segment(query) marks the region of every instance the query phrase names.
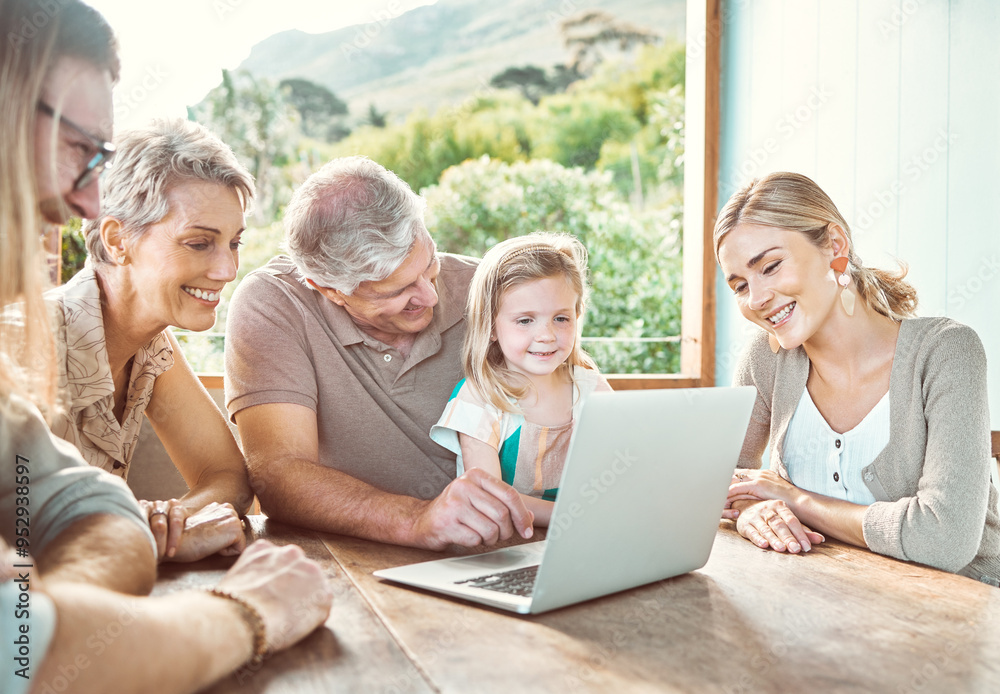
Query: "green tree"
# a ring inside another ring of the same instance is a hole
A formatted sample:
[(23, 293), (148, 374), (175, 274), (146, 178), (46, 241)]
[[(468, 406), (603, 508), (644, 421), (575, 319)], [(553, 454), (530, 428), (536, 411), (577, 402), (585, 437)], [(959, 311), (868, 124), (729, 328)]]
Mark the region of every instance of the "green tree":
[(61, 243), (61, 265), (60, 282), (64, 283), (68, 281), (84, 267), (87, 255), (85, 238), (82, 231), (82, 221), (78, 218), (71, 218), (62, 230)]
[(592, 169), (599, 159), (602, 147), (607, 140), (628, 142), (639, 129), (640, 125), (627, 106), (596, 91), (581, 93), (569, 93), (552, 96), (543, 100), (530, 127), (533, 157), (548, 158), (570, 167), (579, 166)]
[(359, 128), (349, 137), (335, 145), (330, 152), (331, 156), (366, 155), (393, 171), (417, 190), (437, 182), (442, 172), (451, 166), (485, 154), (506, 161), (513, 161), (527, 157), (530, 144), (527, 128), (530, 104), (512, 94), (505, 93), (485, 98), (471, 99), (457, 106), (439, 109), (432, 117), (421, 109), (411, 113), (403, 123), (393, 123), (379, 130), (370, 126)]
[(577, 14), (567, 18), (560, 23), (560, 29), (565, 47), (571, 53), (566, 67), (580, 74), (590, 74), (596, 66), (605, 60), (609, 51), (616, 48), (621, 52), (626, 52), (638, 45), (658, 42), (661, 38), (657, 33), (643, 27), (621, 20), (606, 12), (599, 10), (585, 10)]
[(343, 117), (348, 114), (348, 106), (326, 87), (302, 78), (290, 78), (280, 81), (279, 88), (284, 91), (287, 101), (299, 112), (301, 130), (304, 135), (327, 142), (333, 142), (344, 137), (349, 131), (343, 122)]
[(370, 125), (376, 128), (385, 128), (387, 124), (387, 112), (382, 112), (378, 111), (374, 103), (370, 103), (365, 122)]
[(246, 71), (231, 72), (223, 69), (221, 85), (213, 89), (201, 103), (189, 109), (189, 118), (205, 125), (229, 145), (254, 177), (257, 194), (255, 214), (258, 223), (265, 223), (275, 218), (284, 193), (290, 186), (284, 166), (295, 159), (298, 136), (298, 114), (278, 86), (266, 79), (258, 79)]
[(529, 100), (533, 105), (537, 105), (542, 95), (551, 93), (552, 89), (550, 82), (543, 69), (532, 65), (522, 67), (509, 67), (491, 78), (490, 85), (502, 89), (517, 89), (525, 99)]

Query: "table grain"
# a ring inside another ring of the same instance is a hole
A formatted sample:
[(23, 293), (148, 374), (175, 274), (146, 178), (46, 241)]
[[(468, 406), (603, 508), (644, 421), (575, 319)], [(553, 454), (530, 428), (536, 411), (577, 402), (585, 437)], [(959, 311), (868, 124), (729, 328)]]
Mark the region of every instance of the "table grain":
[[(439, 553), (302, 530), (253, 517), (253, 534), (279, 544), (294, 541), (322, 565), (335, 592), (334, 609), (325, 625), (297, 647), (269, 659), (258, 673), (237, 673), (208, 691), (315, 692), (722, 692), (728, 694), (759, 692), (1000, 692), (1000, 590), (966, 578), (881, 556), (831, 540), (800, 556), (759, 549), (740, 537), (728, 521), (721, 522), (709, 562), (699, 571), (540, 615), (522, 616), (388, 583), (371, 575), (374, 570), (444, 556)], [(191, 568), (170, 567), (158, 581), (157, 592), (213, 584), (233, 560), (212, 559)], [(612, 571), (598, 562), (579, 571)]]

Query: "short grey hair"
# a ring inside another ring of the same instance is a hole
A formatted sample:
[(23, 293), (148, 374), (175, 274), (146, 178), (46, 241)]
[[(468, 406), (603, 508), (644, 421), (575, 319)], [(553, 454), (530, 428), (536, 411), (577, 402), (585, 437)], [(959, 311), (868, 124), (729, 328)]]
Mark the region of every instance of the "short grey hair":
[(93, 263), (113, 263), (101, 240), (100, 230), (103, 219), (112, 218), (120, 221), (126, 240), (138, 239), (152, 225), (162, 220), (170, 212), (166, 193), (177, 184), (198, 181), (218, 184), (234, 190), (238, 196), (244, 213), (248, 212), (255, 194), (253, 178), (228, 146), (206, 128), (198, 123), (178, 118), (155, 120), (147, 127), (123, 133), (117, 141), (117, 151), (113, 166), (108, 169), (101, 182), (101, 217), (88, 222), (84, 230), (89, 259)]
[(286, 249), (305, 279), (349, 295), (364, 281), (381, 281), (393, 273), (404, 261), (425, 229), (423, 219), (426, 202), (395, 174), (366, 157), (352, 156), (332, 160), (308, 178), (293, 196), (285, 212)]

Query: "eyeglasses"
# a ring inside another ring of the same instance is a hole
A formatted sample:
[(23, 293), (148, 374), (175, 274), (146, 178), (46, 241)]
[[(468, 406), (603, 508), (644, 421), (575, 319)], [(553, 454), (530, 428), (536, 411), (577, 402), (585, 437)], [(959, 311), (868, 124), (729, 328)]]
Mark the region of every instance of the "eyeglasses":
[[(111, 143), (94, 136), (68, 119), (60, 115), (58, 119), (60, 123), (65, 125), (87, 138), (94, 146), (97, 151), (89, 161), (72, 186), (74, 190), (80, 190), (86, 187), (102, 174), (105, 169), (111, 167), (116, 147)], [(43, 101), (37, 101), (38, 110), (53, 118), (57, 118), (54, 109)]]

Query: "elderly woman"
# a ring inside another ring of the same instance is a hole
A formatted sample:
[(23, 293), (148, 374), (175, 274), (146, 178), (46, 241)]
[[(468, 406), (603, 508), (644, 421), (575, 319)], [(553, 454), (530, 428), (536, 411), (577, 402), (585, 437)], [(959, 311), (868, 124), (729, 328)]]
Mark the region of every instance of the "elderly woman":
[(740, 459), (740, 467), (759, 468), (764, 449), (770, 442), (770, 470), (737, 470), (728, 501), (739, 511), (737, 531), (760, 547), (797, 553), (828, 536), (902, 560), (918, 562), (1000, 586), (1000, 518), (997, 513), (997, 494), (989, 480), (989, 430), (985, 350), (973, 329), (943, 317), (915, 317), (916, 290), (897, 273), (864, 266), (855, 249), (848, 224), (830, 198), (813, 181), (799, 174), (779, 172), (754, 181), (735, 193), (720, 213), (714, 231), (715, 252), (743, 317), (763, 329), (743, 353), (735, 384), (756, 386), (758, 396)]
[(201, 331), (212, 327), (223, 287), (236, 277), (244, 215), (254, 195), (252, 178), (227, 146), (198, 124), (179, 120), (160, 121), (147, 128), (122, 135), (117, 157), (102, 186), (102, 213), (85, 227), (89, 257), (87, 267), (66, 284), (47, 293), (46, 299), (55, 310), (61, 411), (52, 422), (52, 431), (76, 446), (90, 464), (126, 479), (132, 461), (144, 413), (190, 489), (180, 500), (144, 502), (161, 560), (192, 561), (219, 551), (229, 554), (241, 552), (245, 541), (237, 511), (244, 514), (252, 500), (243, 457), (223, 417), (183, 357), (169, 326)]

